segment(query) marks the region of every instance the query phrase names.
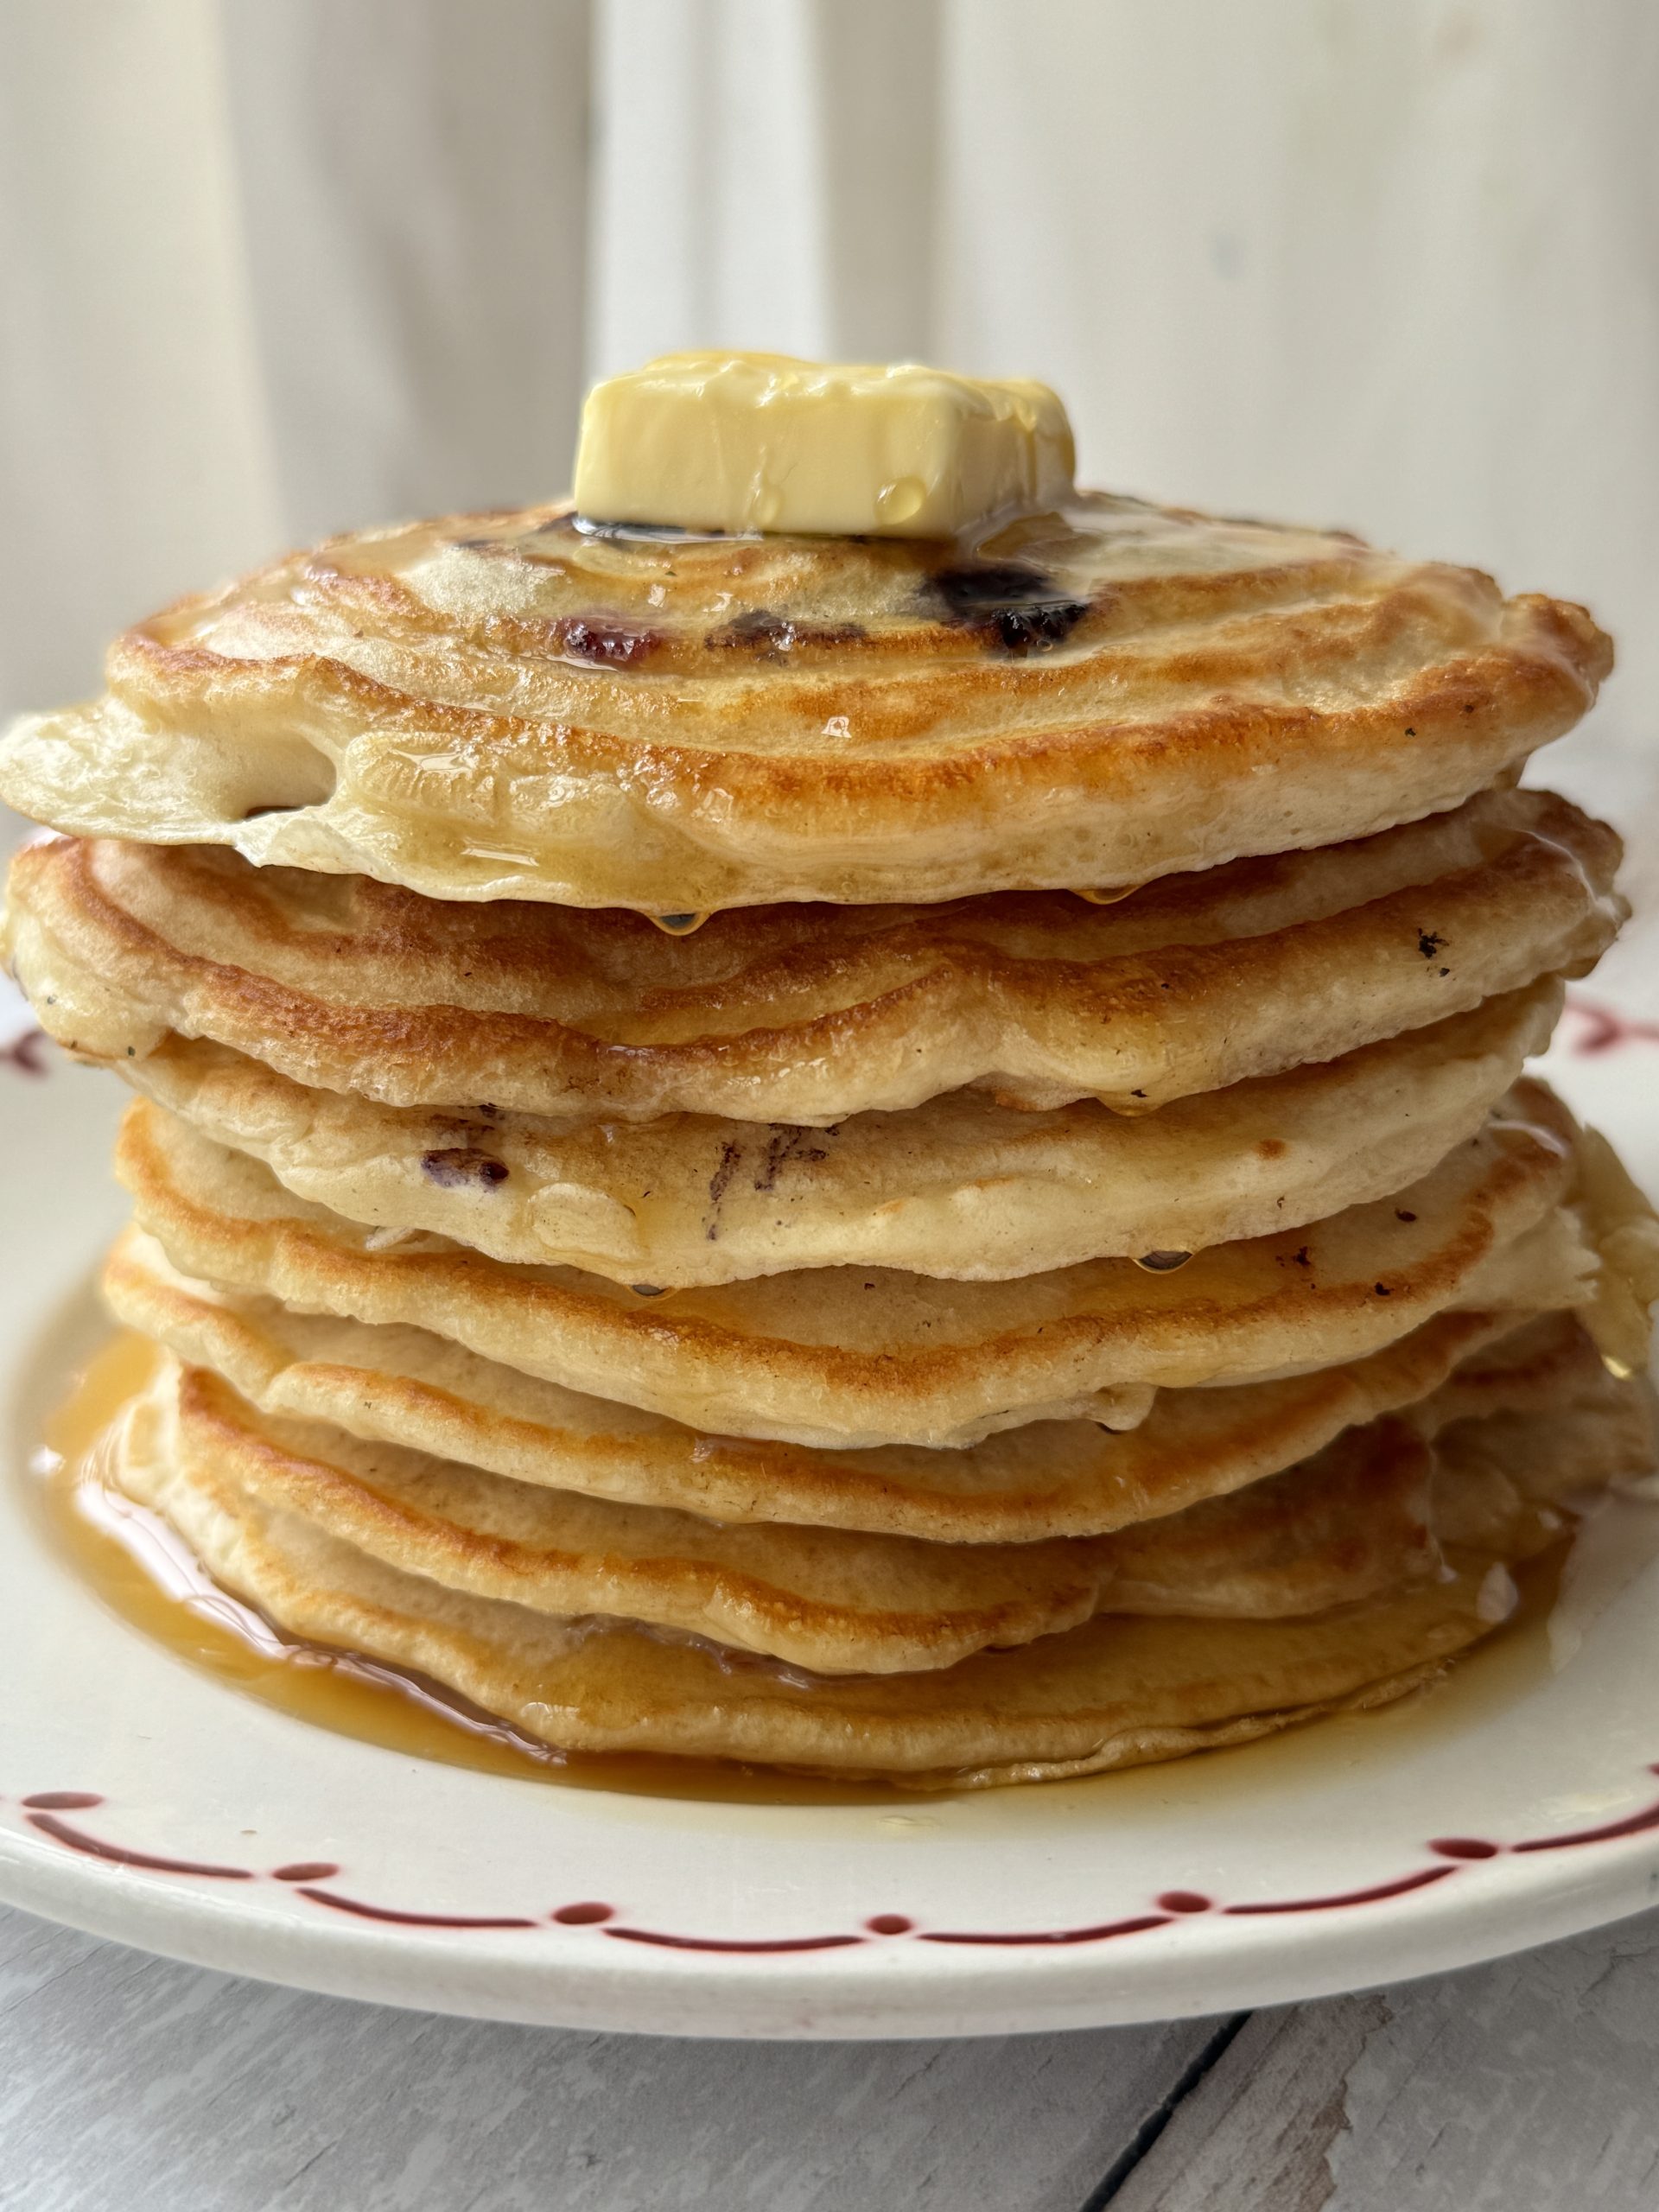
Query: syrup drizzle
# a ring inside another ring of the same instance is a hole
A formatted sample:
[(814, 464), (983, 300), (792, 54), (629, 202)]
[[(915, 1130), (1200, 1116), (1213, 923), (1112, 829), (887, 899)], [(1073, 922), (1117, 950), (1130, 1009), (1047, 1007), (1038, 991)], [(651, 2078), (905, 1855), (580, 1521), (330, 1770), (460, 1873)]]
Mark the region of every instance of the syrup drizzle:
[[(111, 1423), (153, 1376), (156, 1351), (142, 1338), (124, 1334), (104, 1347), (48, 1427), (36, 1495), (56, 1542), (110, 1610), (189, 1664), (308, 1723), (408, 1754), (534, 1782), (717, 1802), (786, 1805), (912, 1805), (910, 1794), (880, 1783), (847, 1784), (720, 1763), (660, 1758), (558, 1754), (420, 1675), (337, 1649), (293, 1639), (210, 1579), (168, 1524), (110, 1487), (106, 1459)], [(1229, 1783), (1282, 1787), (1287, 1765), (1338, 1755), (1361, 1733), (1369, 1745), (1432, 1724), (1464, 1727), (1484, 1669), (1487, 1697), (1508, 1702), (1548, 1666), (1547, 1637), (1512, 1628), (1464, 1664), (1435, 1700), (1418, 1700), (1202, 1761), (1224, 1802)], [(1425, 1847), (1442, 1862), (1374, 1886), (1318, 1897), (1225, 1906), (1192, 1890), (1169, 1890), (1155, 1898), (1157, 1911), (1056, 1931), (913, 1931), (920, 1940), (1009, 1944), (1096, 1942), (1212, 1909), (1237, 1914), (1321, 1910), (1363, 1904), (1428, 1885), (1468, 1864), (1510, 1852), (1547, 1852), (1659, 1830), (1658, 1802), (1615, 1821), (1563, 1834), (1503, 1844), (1466, 1835), (1433, 1838)], [(103, 1802), (94, 1792), (45, 1790), (22, 1801), (25, 1818), (68, 1849), (150, 1871), (248, 1879), (249, 1871), (146, 1853), (93, 1836), (60, 1815), (92, 1810)], [(302, 1861), (271, 1873), (331, 1910), (372, 1917), (399, 1915), (322, 1885), (341, 1871), (330, 1862)], [(1541, 1631), (1551, 1611), (1561, 1553), (1523, 1572), (1522, 1625)], [(629, 1942), (658, 1942), (656, 1932), (611, 1925), (616, 1909), (590, 1901), (563, 1906), (550, 1917), (567, 1927), (591, 1926)], [(1159, 1768), (1096, 1777), (1080, 1787), (1107, 1789), (1127, 1808), (1167, 1786)], [(885, 1914), (866, 1924), (871, 1935), (912, 1934), (905, 1915)], [(458, 1921), (410, 1914), (410, 1924), (518, 1925), (517, 1921)], [(815, 1936), (788, 1940), (814, 1948), (832, 1940)], [(701, 1948), (706, 1939), (675, 1937), (679, 1948)]]
[(1072, 887), (1072, 895), (1090, 904), (1101, 906), (1115, 905), (1130, 898), (1147, 886), (1144, 881), (1110, 889), (1097, 889)]
[[(631, 1754), (562, 1754), (415, 1671), (285, 1634), (253, 1607), (213, 1581), (168, 1522), (113, 1488), (109, 1480), (110, 1434), (121, 1413), (154, 1376), (158, 1353), (144, 1338), (124, 1332), (95, 1355), (46, 1429), (34, 1494), (54, 1547), (108, 1610), (187, 1664), (296, 1719), (399, 1753), (543, 1784), (706, 1801), (791, 1806), (910, 1803), (908, 1796), (882, 1783), (841, 1783), (729, 1763)], [(72, 1791), (41, 1797), (34, 1808), (39, 1813), (91, 1808), (98, 1797)]]
[[(429, 1912), (377, 1903), (329, 1886), (344, 1871), (331, 1860), (292, 1861), (267, 1872), (146, 1851), (95, 1834), (63, 1815), (93, 1811), (105, 1802), (96, 1791), (39, 1790), (20, 1800), (24, 1820), (67, 1850), (139, 1872), (218, 1881), (277, 1880), (327, 1912), (430, 1931), (531, 1931), (563, 1928), (658, 1948), (716, 1954), (789, 1955), (833, 1951), (898, 1937), (958, 1946), (1052, 1947), (1090, 1945), (1170, 1927), (1181, 1918), (1215, 1911), (1237, 1917), (1320, 1912), (1372, 1906), (1423, 1890), (1497, 1857), (1603, 1845), (1659, 1831), (1659, 1801), (1594, 1827), (1503, 1842), (1462, 1834), (1430, 1839), (1426, 1848), (1441, 1862), (1350, 1891), (1228, 1904), (1192, 1889), (1168, 1889), (1150, 1901), (1154, 1909), (1113, 1919), (1050, 1929), (927, 1929), (902, 1912), (877, 1912), (849, 1931), (750, 1937), (696, 1935), (620, 1921), (617, 1906), (589, 1898), (525, 1915)], [(175, 1649), (207, 1635), (231, 1643), (238, 1656), (232, 1674), (246, 1686), (251, 1666), (275, 1665), (285, 1679), (344, 1684), (373, 1699), (377, 1726), (348, 1730), (383, 1740), (387, 1712), (397, 1713), (400, 1749), (412, 1713), (445, 1738), (434, 1755), (450, 1759), (480, 1725), (493, 1751), (505, 1753), (511, 1731), (466, 1710), (445, 1691), (345, 1653), (297, 1644), (207, 1579), (163, 1525), (108, 1489), (100, 1474), (110, 1414), (143, 1385), (154, 1364), (154, 1347), (128, 1338), (105, 1349), (50, 1429), (51, 1444), (38, 1463), (55, 1505), (73, 1516), (73, 1549), (95, 1543), (120, 1565), (128, 1585), (141, 1581), (152, 1607), (165, 1608), (171, 1630), (161, 1639)], [(559, 1764), (539, 1745), (512, 1748), (512, 1770), (521, 1776)], [(1535, 1625), (1547, 1618), (1554, 1572), (1546, 1571), (1531, 1596)], [(617, 1761), (589, 1760), (597, 1787), (639, 1787), (617, 1777)], [(182, 1584), (163, 1588), (154, 1578), (158, 1558)], [(676, 1771), (666, 1788), (683, 1796), (685, 1777)], [(675, 1770), (691, 1762), (654, 1761), (652, 1768)]]

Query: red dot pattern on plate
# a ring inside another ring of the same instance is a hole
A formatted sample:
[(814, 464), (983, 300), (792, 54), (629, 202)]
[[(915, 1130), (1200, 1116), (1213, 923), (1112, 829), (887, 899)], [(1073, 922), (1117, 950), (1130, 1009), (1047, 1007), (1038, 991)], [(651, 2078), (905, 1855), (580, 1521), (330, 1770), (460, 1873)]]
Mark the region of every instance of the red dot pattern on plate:
[(49, 1811), (31, 1810), (25, 1815), (32, 1827), (85, 1856), (142, 1871), (237, 1881), (253, 1879), (251, 1871), (241, 1867), (155, 1855), (92, 1836)]
[[(97, 1837), (59, 1817), (62, 1811), (91, 1809), (107, 1802), (99, 1793), (46, 1790), (17, 1801), (30, 1827), (89, 1859), (149, 1872), (237, 1880), (271, 1879), (295, 1885), (294, 1893), (343, 1915), (429, 1929), (531, 1929), (548, 1923), (601, 1928), (605, 1935), (636, 1943), (715, 1953), (787, 1954), (835, 1949), (862, 1944), (869, 1938), (916, 1935), (920, 1941), (953, 1945), (1039, 1946), (1090, 1944), (1169, 1926), (1173, 1917), (1216, 1911), (1237, 1916), (1292, 1914), (1375, 1904), (1415, 1891), (1459, 1874), (1466, 1865), (1507, 1854), (1550, 1852), (1659, 1833), (1659, 1801), (1605, 1824), (1507, 1843), (1455, 1834), (1432, 1839), (1427, 1847), (1442, 1862), (1363, 1888), (1313, 1896), (1223, 1904), (1198, 1891), (1174, 1888), (1158, 1896), (1153, 1913), (1077, 1927), (1014, 1931), (923, 1929), (908, 1915), (884, 1911), (862, 1922), (861, 1931), (792, 1937), (701, 1936), (615, 1923), (618, 1908), (598, 1901), (578, 1901), (556, 1909), (544, 1918), (432, 1913), (384, 1906), (315, 1886), (342, 1871), (333, 1861), (289, 1862), (263, 1877), (251, 1869), (159, 1856)], [(1659, 1775), (1659, 1761), (1645, 1770)]]
[(47, 1040), (44, 1033), (35, 1028), (18, 1037), (0, 1051), (0, 1063), (28, 1076), (41, 1077), (48, 1073), (48, 1063), (43, 1056)]
[(417, 1928), (476, 1930), (529, 1929), (538, 1924), (535, 1921), (519, 1916), (471, 1916), (427, 1913), (377, 1905), (366, 1901), (309, 1885), (302, 1885), (296, 1893), (340, 1913), (373, 1921)]
[(1567, 1013), (1586, 1025), (1572, 1036), (1569, 1049), (1578, 1055), (1596, 1055), (1633, 1043), (1651, 1045), (1659, 1042), (1659, 1025), (1628, 1018), (1614, 1009), (1573, 992), (1568, 994)]

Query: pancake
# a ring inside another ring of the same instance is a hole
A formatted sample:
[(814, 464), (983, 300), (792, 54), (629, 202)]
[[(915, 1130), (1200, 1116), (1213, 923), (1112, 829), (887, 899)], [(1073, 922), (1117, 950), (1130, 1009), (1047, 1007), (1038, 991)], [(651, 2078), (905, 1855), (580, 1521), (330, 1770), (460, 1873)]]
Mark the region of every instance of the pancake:
[(1007, 888), (1128, 886), (1170, 873), (1360, 836), (1459, 804), (1578, 721), (1612, 663), (1611, 644), (1581, 608), (1532, 594), (1506, 601), (1488, 576), (1375, 552), (1350, 536), (1211, 518), (1089, 493), (1060, 515), (1023, 519), (975, 547), (888, 541), (584, 531), (559, 507), (453, 518), (336, 538), (157, 614), (115, 643), (102, 700), (17, 723), (0, 749), (0, 798), (53, 828), (148, 842), (231, 844), (253, 861), (372, 875), (450, 900), (519, 897), (665, 914), (783, 900), (931, 901)]
[[(1512, 1551), (1518, 1537), (1540, 1548), (1568, 1524), (1576, 1502), (1611, 1483), (1643, 1477), (1653, 1468), (1659, 1448), (1654, 1392), (1646, 1376), (1617, 1376), (1580, 1322), (1567, 1315), (1541, 1317), (1465, 1359), (1440, 1389), (1402, 1415), (1404, 1422), (1455, 1457), (1458, 1481), (1435, 1492), (1434, 1534), (1450, 1550)], [(1573, 1427), (1570, 1459), (1559, 1450), (1560, 1423), (1570, 1414)]]
[(368, 1226), (433, 1232), (505, 1262), (570, 1265), (618, 1282), (676, 1288), (728, 1283), (793, 1269), (873, 1266), (970, 1282), (1025, 1276), (1101, 1257), (1179, 1255), (1305, 1224), (1403, 1188), (1475, 1133), (1555, 1026), (1563, 987), (1548, 979), (1466, 1014), (1321, 1065), (1180, 1102), (1130, 1122), (1091, 1100), (1045, 1114), (1014, 1112), (979, 1092), (954, 1093), (905, 1113), (863, 1115), (823, 1130), (681, 1116), (637, 1124), (562, 1124), (508, 1113), (461, 1115), (393, 1108), (296, 1084), (256, 1060), (212, 1044), (176, 1039), (120, 1067), (137, 1088), (214, 1140), (262, 1160), (290, 1192)]
[(1037, 1419), (1084, 1417), (1130, 1427), (1147, 1411), (1152, 1388), (1246, 1381), (1361, 1358), (1448, 1309), (1525, 1312), (1572, 1303), (1589, 1292), (1597, 1262), (1562, 1204), (1574, 1178), (1574, 1124), (1543, 1085), (1522, 1082), (1483, 1129), (1417, 1185), (1306, 1229), (1210, 1249), (1169, 1274), (1111, 1259), (1007, 1283), (945, 1284), (889, 1270), (811, 1269), (744, 1283), (645, 1297), (575, 1269), (509, 1265), (423, 1234), (397, 1241), (292, 1196), (257, 1162), (222, 1147), (143, 1100), (130, 1108), (118, 1145), (117, 1171), (134, 1195), (136, 1215), (180, 1269), (306, 1311), (424, 1328), (524, 1372), (709, 1430), (840, 1447), (893, 1443), (955, 1446)]
[(1620, 845), (1611, 831), (1550, 794), (1510, 790), (1361, 842), (1173, 878), (1107, 906), (1064, 893), (994, 896), (931, 908), (779, 906), (720, 916), (680, 939), (627, 912), (584, 913), (515, 902), (481, 910), (419, 897), (365, 880), (251, 867), (232, 852), (63, 839), (28, 847), (12, 861), (5, 947), (45, 1028), (82, 1056), (118, 1063), (147, 1056), (171, 1036), (209, 1039), (261, 1059), (293, 1080), (387, 1103), (642, 1119), (676, 1111), (819, 1125), (868, 1110), (898, 1111), (971, 1084), (1033, 1109), (1096, 1095), (1127, 1112), (1351, 1051), (1556, 974), (1587, 972), (1628, 910), (1611, 887)]
[[(579, 1394), (475, 1354), (423, 1328), (292, 1313), (271, 1299), (235, 1292), (179, 1274), (151, 1236), (130, 1228), (104, 1269), (103, 1294), (118, 1319), (224, 1379), (263, 1414), (331, 1425), (366, 1440), (401, 1446), (530, 1483), (624, 1502), (671, 1507), (729, 1524), (766, 1520), (908, 1535), (948, 1543), (1016, 1543), (1103, 1533), (1226, 1493), (1313, 1455), (1341, 1432), (1439, 1395), (1456, 1370), (1464, 1408), (1484, 1410), (1462, 1379), (1485, 1345), (1514, 1332), (1513, 1314), (1445, 1313), (1367, 1359), (1270, 1382), (1158, 1393), (1144, 1421), (1129, 1431), (1109, 1431), (1093, 1421), (1033, 1422), (956, 1451), (896, 1446), (836, 1452), (751, 1439), (707, 1435), (632, 1408)], [(1523, 1329), (1530, 1370), (1547, 1376), (1553, 1353)], [(1584, 1341), (1568, 1316), (1546, 1322)]]
[(1584, 1322), (1615, 1374), (1631, 1375), (1647, 1371), (1651, 1349), (1651, 1311), (1659, 1301), (1659, 1218), (1646, 1194), (1637, 1186), (1611, 1144), (1598, 1130), (1584, 1129), (1579, 1134), (1573, 1192), (1573, 1206), (1600, 1258), (1589, 1300), (1581, 1310)]
[(1440, 1561), (1430, 1526), (1430, 1453), (1421, 1438), (1397, 1421), (1348, 1432), (1312, 1460), (1247, 1489), (1115, 1535), (1012, 1546), (950, 1545), (760, 1522), (734, 1529), (671, 1511), (607, 1503), (521, 1484), (395, 1447), (367, 1445), (324, 1426), (286, 1423), (257, 1414), (217, 1377), (165, 1362), (149, 1394), (170, 1460), (227, 1473), (240, 1490), (394, 1566), (450, 1588), (559, 1616), (630, 1618), (824, 1673), (890, 1673), (943, 1667), (986, 1647), (1010, 1648), (1078, 1624), (1099, 1611), (1268, 1619), (1327, 1610), (1432, 1574)]
[(1477, 1456), (1483, 1542), (1450, 1554), (1445, 1574), (1319, 1614), (1268, 1621), (1100, 1615), (1077, 1628), (926, 1672), (837, 1679), (622, 1624), (560, 1620), (518, 1603), (456, 1592), (378, 1560), (242, 1487), (220, 1456), (175, 1457), (152, 1407), (140, 1407), (121, 1431), (113, 1479), (130, 1497), (164, 1515), (213, 1575), (289, 1633), (416, 1669), (555, 1749), (734, 1758), (937, 1789), (1060, 1778), (1246, 1740), (1326, 1713), (1379, 1703), (1420, 1684), (1504, 1618), (1514, 1597), (1506, 1570), (1548, 1541), (1580, 1477), (1586, 1433), (1605, 1433), (1605, 1402), (1637, 1392), (1602, 1372), (1594, 1404), (1571, 1402), (1531, 1421), (1525, 1487), (1492, 1488), (1493, 1467), (1478, 1459), (1480, 1423), (1461, 1423), (1436, 1446), (1435, 1496), (1452, 1518), (1471, 1449)]

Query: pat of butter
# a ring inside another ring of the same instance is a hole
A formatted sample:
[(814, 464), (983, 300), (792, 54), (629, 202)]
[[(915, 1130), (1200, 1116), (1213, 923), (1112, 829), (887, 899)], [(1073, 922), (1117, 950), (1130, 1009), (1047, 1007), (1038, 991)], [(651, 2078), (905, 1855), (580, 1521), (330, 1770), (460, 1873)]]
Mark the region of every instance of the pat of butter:
[(1050, 509), (1071, 493), (1075, 463), (1072, 435), (1062, 403), (1048, 387), (1029, 380), (983, 381), (914, 365), (825, 365), (780, 356), (708, 353), (668, 356), (594, 386), (583, 410), (574, 492), (578, 513), (591, 519), (708, 531), (949, 538), (988, 519)]

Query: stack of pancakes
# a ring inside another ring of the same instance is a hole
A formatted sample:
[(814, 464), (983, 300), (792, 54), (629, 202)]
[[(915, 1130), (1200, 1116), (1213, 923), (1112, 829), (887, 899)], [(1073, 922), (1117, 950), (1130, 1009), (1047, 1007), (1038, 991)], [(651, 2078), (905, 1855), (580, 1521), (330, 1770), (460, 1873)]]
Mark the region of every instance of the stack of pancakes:
[(122, 1427), (113, 1477), (284, 1631), (418, 1670), (556, 1750), (715, 1756), (927, 1784), (1037, 1779), (1169, 1756), (1400, 1694), (1507, 1617), (1516, 1564), (1560, 1540), (1584, 1496), (1652, 1462), (1643, 1369), (1659, 1230), (1611, 1152), (1522, 1070), (1621, 922), (1614, 834), (1516, 775), (1591, 702), (1611, 650), (1583, 611), (1325, 536), (1088, 496), (981, 547), (598, 529), (549, 508), (339, 539), (154, 619), (116, 645), (105, 698), (18, 726), (0, 753), (0, 795), (57, 830), (13, 865), (7, 948), (45, 1028), (135, 1087), (117, 1159), (136, 1212), (106, 1270), (111, 1306), (168, 1355)]

